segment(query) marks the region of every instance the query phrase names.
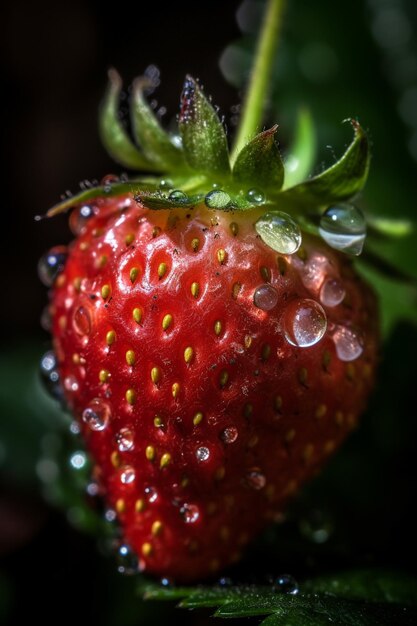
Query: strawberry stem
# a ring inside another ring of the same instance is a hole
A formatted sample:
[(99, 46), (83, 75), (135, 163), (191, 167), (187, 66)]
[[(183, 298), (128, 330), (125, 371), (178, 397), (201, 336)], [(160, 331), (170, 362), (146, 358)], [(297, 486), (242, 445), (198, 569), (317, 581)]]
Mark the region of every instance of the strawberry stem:
[(242, 113), (239, 124), (231, 157), (232, 165), (236, 160), (237, 156), (241, 150), (256, 132), (261, 124), (271, 75), (283, 12), (285, 0), (269, 0), (264, 16), (248, 86), (242, 109)]

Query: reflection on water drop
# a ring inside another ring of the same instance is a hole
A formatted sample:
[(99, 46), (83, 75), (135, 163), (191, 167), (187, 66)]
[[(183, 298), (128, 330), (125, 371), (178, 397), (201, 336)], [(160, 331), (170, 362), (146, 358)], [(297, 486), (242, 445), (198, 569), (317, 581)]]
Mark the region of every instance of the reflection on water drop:
[(63, 400), (63, 390), (60, 382), (60, 378), (58, 370), (58, 365), (55, 353), (52, 351), (48, 351), (43, 356), (40, 362), (40, 372), (43, 385), (49, 394), (54, 398), (59, 400)]
[(195, 523), (199, 519), (200, 513), (198, 506), (190, 504), (185, 503), (180, 509), (180, 513), (186, 523), (189, 524)]
[(274, 250), (283, 254), (291, 255), (295, 253), (300, 247), (302, 240), (301, 230), (298, 224), (286, 213), (278, 211), (271, 211), (266, 213), (256, 222), (255, 227), (257, 232), (265, 243)]
[(134, 436), (132, 431), (128, 428), (122, 428), (116, 435), (115, 439), (120, 452), (131, 451), (134, 447)]
[(196, 451), (196, 457), (198, 461), (203, 462), (208, 460), (210, 455), (210, 452), (208, 448), (204, 446), (200, 446)]
[(101, 431), (105, 429), (111, 416), (110, 406), (100, 398), (94, 398), (83, 412), (82, 419), (89, 427), (92, 431)]
[(43, 284), (48, 287), (52, 286), (59, 274), (63, 271), (68, 254), (67, 253), (67, 249), (63, 246), (57, 246), (50, 250), (41, 257), (38, 263), (38, 276)]
[(136, 476), (134, 468), (130, 466), (125, 466), (122, 471), (120, 475), (120, 481), (124, 484), (132, 484), (135, 480)]
[(72, 233), (77, 236), (81, 234), (85, 231), (88, 220), (94, 215), (94, 207), (86, 204), (72, 211), (69, 219), (69, 223)]
[(278, 301), (278, 293), (275, 288), (268, 284), (261, 285), (255, 290), (253, 300), (255, 306), (265, 311), (270, 311), (277, 305)]
[(363, 353), (363, 339), (360, 333), (354, 329), (339, 325), (333, 331), (332, 336), (335, 346), (337, 355), (340, 360), (347, 362), (357, 359)]
[(222, 190), (218, 189), (214, 189), (214, 190), (208, 193), (205, 198), (205, 203), (208, 208), (217, 209), (224, 209), (228, 207), (231, 202), (231, 198), (228, 193)]
[(266, 479), (265, 475), (261, 472), (259, 468), (253, 468), (247, 472), (246, 477), (246, 482), (251, 489), (260, 490), (264, 488), (266, 484)]
[(342, 283), (338, 279), (328, 278), (323, 284), (320, 291), (320, 298), (321, 302), (324, 306), (331, 307), (336, 306), (342, 302), (346, 294), (346, 291)]
[(248, 190), (247, 194), (247, 198), (251, 203), (258, 204), (262, 204), (265, 200), (265, 196), (263, 192), (258, 189), (254, 188)]
[(289, 574), (282, 574), (275, 579), (273, 585), (273, 590), (286, 594), (295, 595), (299, 593), (299, 586), (297, 582), (293, 576)]
[(146, 496), (149, 503), (152, 503), (156, 501), (158, 496), (158, 494), (155, 488), (151, 486), (147, 486), (144, 491)]
[(326, 332), (327, 322), (326, 314), (320, 304), (310, 299), (298, 299), (289, 303), (284, 312), (282, 320), (284, 334), (287, 341), (292, 345), (303, 348), (309, 347), (320, 341)]
[(230, 426), (231, 427), (226, 427), (220, 434), (220, 438), (224, 443), (229, 444), (233, 443), (237, 440), (238, 436), (238, 431), (236, 427)]
[(359, 255), (362, 251), (366, 235), (366, 224), (365, 219), (361, 211), (355, 206), (348, 204), (342, 204), (328, 208), (322, 216), (320, 220), (319, 232), (322, 238), (333, 248), (355, 256)]

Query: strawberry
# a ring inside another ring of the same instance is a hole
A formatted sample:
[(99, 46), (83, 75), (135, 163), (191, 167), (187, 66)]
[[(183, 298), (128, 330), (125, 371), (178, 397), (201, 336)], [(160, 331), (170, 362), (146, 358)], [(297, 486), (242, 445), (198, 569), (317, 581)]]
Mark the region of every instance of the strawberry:
[(284, 169), (275, 141), (276, 126), (255, 136), (237, 155), (232, 170), (222, 124), (197, 83), (188, 76), (183, 93), (179, 122), (182, 145), (164, 132), (144, 99), (141, 81), (133, 89), (133, 129), (143, 154), (130, 142), (116, 115), (121, 79), (112, 71), (109, 94), (102, 111), (102, 132), (107, 148), (125, 164), (164, 172), (166, 176), (127, 181), (108, 176), (102, 184), (58, 205), (50, 214), (72, 207), (70, 225), (76, 238), (67, 249), (55, 248), (39, 264), (44, 282), (51, 286), (50, 307), (54, 348), (64, 396), (78, 423), (94, 464), (94, 475), (108, 504), (116, 511), (125, 543), (139, 558), (140, 569), (183, 582), (203, 578), (238, 559), (245, 544), (284, 509), (288, 498), (323, 465), (357, 423), (373, 385), (378, 341), (376, 300), (370, 287), (362, 281), (352, 266), (351, 256), (360, 253), (366, 232), (361, 212), (346, 201), (363, 187), (368, 167), (367, 137), (357, 122), (352, 122), (355, 137), (342, 159), (325, 173), (284, 189)]

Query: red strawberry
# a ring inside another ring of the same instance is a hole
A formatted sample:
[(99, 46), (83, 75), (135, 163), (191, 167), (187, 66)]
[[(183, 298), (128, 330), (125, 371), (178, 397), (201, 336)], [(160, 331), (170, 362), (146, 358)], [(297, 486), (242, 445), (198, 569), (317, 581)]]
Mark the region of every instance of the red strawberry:
[[(232, 175), (220, 121), (196, 84), (188, 78), (180, 118), (184, 153), (173, 142), (162, 147), (162, 129), (148, 122), (137, 135), (159, 149), (151, 165), (166, 170), (193, 194), (173, 190), (169, 182), (116, 183), (109, 178), (103, 188), (91, 189), (74, 202), (70, 222), (77, 239), (69, 246), (65, 265), (61, 248), (41, 264), (53, 270), (46, 282), (54, 283), (51, 295), (54, 345), (65, 397), (79, 423), (107, 502), (116, 510), (126, 543), (139, 555), (141, 569), (183, 581), (201, 578), (238, 559), (243, 546), (284, 507), (287, 500), (325, 461), (355, 425), (372, 387), (377, 351), (376, 303), (370, 288), (357, 276), (347, 255), (334, 250), (315, 235), (301, 234), (294, 220), (280, 208), (299, 216), (303, 206), (318, 214), (328, 205), (353, 195), (364, 182), (367, 168), (366, 138), (358, 125), (346, 159), (323, 175), (282, 192), (283, 169), (274, 140), (275, 128), (258, 135), (238, 156)], [(323, 215), (320, 233), (336, 247), (358, 252), (364, 237), (360, 214), (355, 208), (340, 204)], [(116, 106), (118, 85), (114, 75), (111, 107)], [(105, 133), (106, 144), (115, 151), (114, 134)], [(145, 106), (140, 89), (136, 89), (136, 106)], [(250, 188), (256, 178), (263, 193)], [(189, 167), (204, 173), (193, 179)]]

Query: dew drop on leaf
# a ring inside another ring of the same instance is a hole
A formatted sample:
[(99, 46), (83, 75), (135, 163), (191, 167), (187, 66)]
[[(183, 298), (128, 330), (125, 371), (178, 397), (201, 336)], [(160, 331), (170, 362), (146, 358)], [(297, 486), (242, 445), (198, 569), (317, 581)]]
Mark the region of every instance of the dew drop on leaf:
[(208, 208), (215, 209), (224, 209), (228, 207), (231, 203), (231, 199), (230, 195), (226, 192), (220, 189), (215, 189), (208, 193), (205, 197), (205, 203)]
[(186, 193), (180, 190), (174, 190), (169, 194), (168, 199), (173, 201), (176, 202), (185, 202), (189, 199)]
[(279, 253), (291, 255), (295, 253), (300, 247), (302, 240), (302, 234), (299, 226), (288, 214), (278, 211), (271, 211), (266, 213), (256, 222), (255, 227), (257, 232), (264, 243)]
[(282, 574), (275, 579), (273, 585), (273, 589), (278, 592), (286, 594), (295, 595), (299, 593), (299, 586), (297, 582), (293, 576), (289, 574)]
[(264, 193), (260, 190), (255, 188), (252, 188), (248, 190), (246, 195), (249, 202), (256, 204), (261, 204), (265, 201), (265, 197)]
[(366, 224), (365, 219), (361, 211), (355, 206), (348, 204), (342, 204), (337, 206), (329, 207), (322, 216), (320, 220), (319, 233), (329, 246), (337, 250), (356, 256), (358, 256), (362, 251), (366, 235)]

